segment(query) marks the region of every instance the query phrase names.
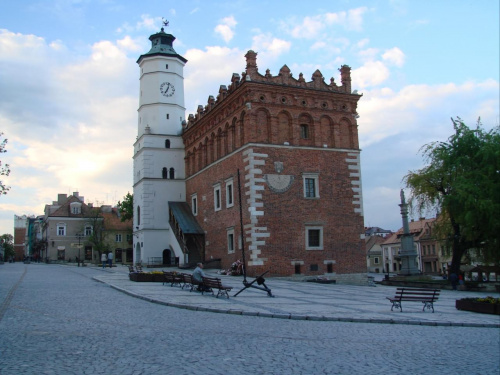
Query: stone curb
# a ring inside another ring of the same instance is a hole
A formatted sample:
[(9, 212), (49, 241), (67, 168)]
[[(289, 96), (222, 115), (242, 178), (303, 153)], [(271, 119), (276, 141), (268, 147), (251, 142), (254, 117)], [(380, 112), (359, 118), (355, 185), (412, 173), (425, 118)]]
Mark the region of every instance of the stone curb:
[(500, 324), (459, 323), (447, 322), (435, 322), (412, 320), (408, 320), (378, 319), (348, 318), (338, 317), (310, 316), (287, 314), (277, 314), (258, 312), (247, 312), (240, 310), (230, 310), (211, 308), (205, 308), (196, 306), (165, 302), (157, 300), (134, 293), (122, 288), (112, 285), (94, 277), (91, 279), (108, 285), (114, 289), (136, 298), (150, 302), (167, 306), (177, 308), (195, 311), (200, 311), (216, 313), (259, 317), (281, 319), (337, 322), (360, 323), (392, 324), (430, 326), (437, 326), (479, 328), (500, 328)]

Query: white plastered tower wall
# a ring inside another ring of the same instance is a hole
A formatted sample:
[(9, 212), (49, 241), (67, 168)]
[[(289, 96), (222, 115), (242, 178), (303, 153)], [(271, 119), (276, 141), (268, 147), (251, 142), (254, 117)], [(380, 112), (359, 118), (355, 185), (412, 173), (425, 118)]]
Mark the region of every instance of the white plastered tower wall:
[(176, 37), (164, 32), (163, 27), (160, 33), (150, 35), (152, 46), (149, 52), (140, 56), (137, 62), (140, 69), (140, 84), (137, 139), (134, 145), (133, 167), (134, 207), (134, 245), (134, 263), (147, 264), (151, 258), (162, 258), (164, 250), (171, 250), (171, 257), (178, 257), (182, 264), (183, 255), (181, 249), (170, 228), (168, 201), (185, 201), (185, 171), (184, 160), (185, 150), (181, 135), (183, 122), (185, 118), (183, 66), (188, 61), (174, 51), (172, 44)]

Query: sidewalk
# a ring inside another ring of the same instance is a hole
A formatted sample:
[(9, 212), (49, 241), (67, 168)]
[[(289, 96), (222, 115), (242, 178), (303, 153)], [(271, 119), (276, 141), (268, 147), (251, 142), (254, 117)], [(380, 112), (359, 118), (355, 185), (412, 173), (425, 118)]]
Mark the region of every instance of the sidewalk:
[[(423, 312), (421, 303), (403, 303), (403, 313), (395, 309), (391, 312), (391, 304), (385, 297), (393, 296), (396, 288), (378, 285), (374, 287), (299, 282), (270, 278), (266, 278), (266, 284), (272, 291), (274, 298), (269, 297), (265, 291), (250, 288), (243, 291), (237, 297), (233, 297), (243, 286), (243, 277), (219, 275), (208, 270), (207, 275), (221, 278), (224, 284), (234, 287), (229, 298), (216, 298), (208, 294), (202, 295), (198, 292), (189, 292), (189, 290), (153, 282), (138, 283), (129, 280), (127, 267), (119, 265), (111, 269), (102, 270), (102, 275), (94, 277), (95, 280), (105, 283), (116, 289), (132, 296), (152, 302), (191, 310), (286, 319), (401, 324), (437, 326), (456, 326), (500, 328), (500, 316), (463, 311), (455, 309), (455, 300), (460, 298), (493, 296), (500, 299), (500, 293), (464, 292), (449, 290), (442, 290), (439, 300), (434, 304), (434, 313), (427, 310)], [(157, 270), (179, 270), (166, 268)], [(252, 281), (253, 277), (246, 280)]]

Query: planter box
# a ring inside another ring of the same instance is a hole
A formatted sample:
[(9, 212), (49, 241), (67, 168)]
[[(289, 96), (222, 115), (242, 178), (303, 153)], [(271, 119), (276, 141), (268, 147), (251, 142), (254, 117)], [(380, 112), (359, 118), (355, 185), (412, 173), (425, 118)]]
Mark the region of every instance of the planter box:
[(477, 302), (470, 300), (456, 300), (456, 309), (481, 313), (489, 314), (500, 315), (500, 304), (495, 304), (489, 303)]
[(152, 274), (153, 278), (153, 281), (156, 282), (163, 282), (164, 280), (164, 275), (162, 274)]
[(131, 281), (140, 282), (152, 282), (153, 280), (153, 276), (152, 274), (142, 273), (131, 273), (129, 274), (129, 278)]

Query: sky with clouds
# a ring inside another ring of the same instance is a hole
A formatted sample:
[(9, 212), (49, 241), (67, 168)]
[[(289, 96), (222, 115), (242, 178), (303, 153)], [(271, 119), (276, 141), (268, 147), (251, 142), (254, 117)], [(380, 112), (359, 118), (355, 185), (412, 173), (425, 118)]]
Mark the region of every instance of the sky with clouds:
[(149, 36), (161, 28), (162, 16), (170, 22), (166, 31), (175, 36), (174, 49), (189, 61), (184, 69), (186, 114), (195, 113), (197, 106), (206, 104), (209, 95), (216, 95), (220, 85), (229, 85), (232, 73), (245, 71), (245, 52), (252, 49), (258, 53), (257, 63), (261, 74), (268, 68), (274, 76), (285, 63), (296, 77), (302, 72), (307, 81), (318, 68), (328, 83), (331, 76), (340, 82), (338, 67), (345, 63), (352, 67), (352, 88), (363, 94), (358, 106), (365, 218), (365, 225), (395, 230), (402, 226), (398, 204), (403, 175), (424, 165), (418, 149), (426, 143), (447, 138), (454, 132), (449, 118), (459, 116), (472, 127), (480, 116), (486, 130), (499, 126), (499, 2), (495, 0), (364, 0), (266, 1), (254, 0), (207, 1), (133, 0), (0, 0), (0, 132), (8, 139), (7, 152), (0, 155), (1, 164), (8, 163), (12, 171), (9, 177), (2, 176), (2, 181), (12, 188), (7, 195), (0, 196), (0, 234), (13, 232), (13, 215), (43, 215), (44, 205), (56, 199), (58, 193), (80, 192), (88, 203), (114, 205), (128, 192), (132, 192), (132, 153), (136, 135), (139, 82), (138, 57), (150, 49)]

